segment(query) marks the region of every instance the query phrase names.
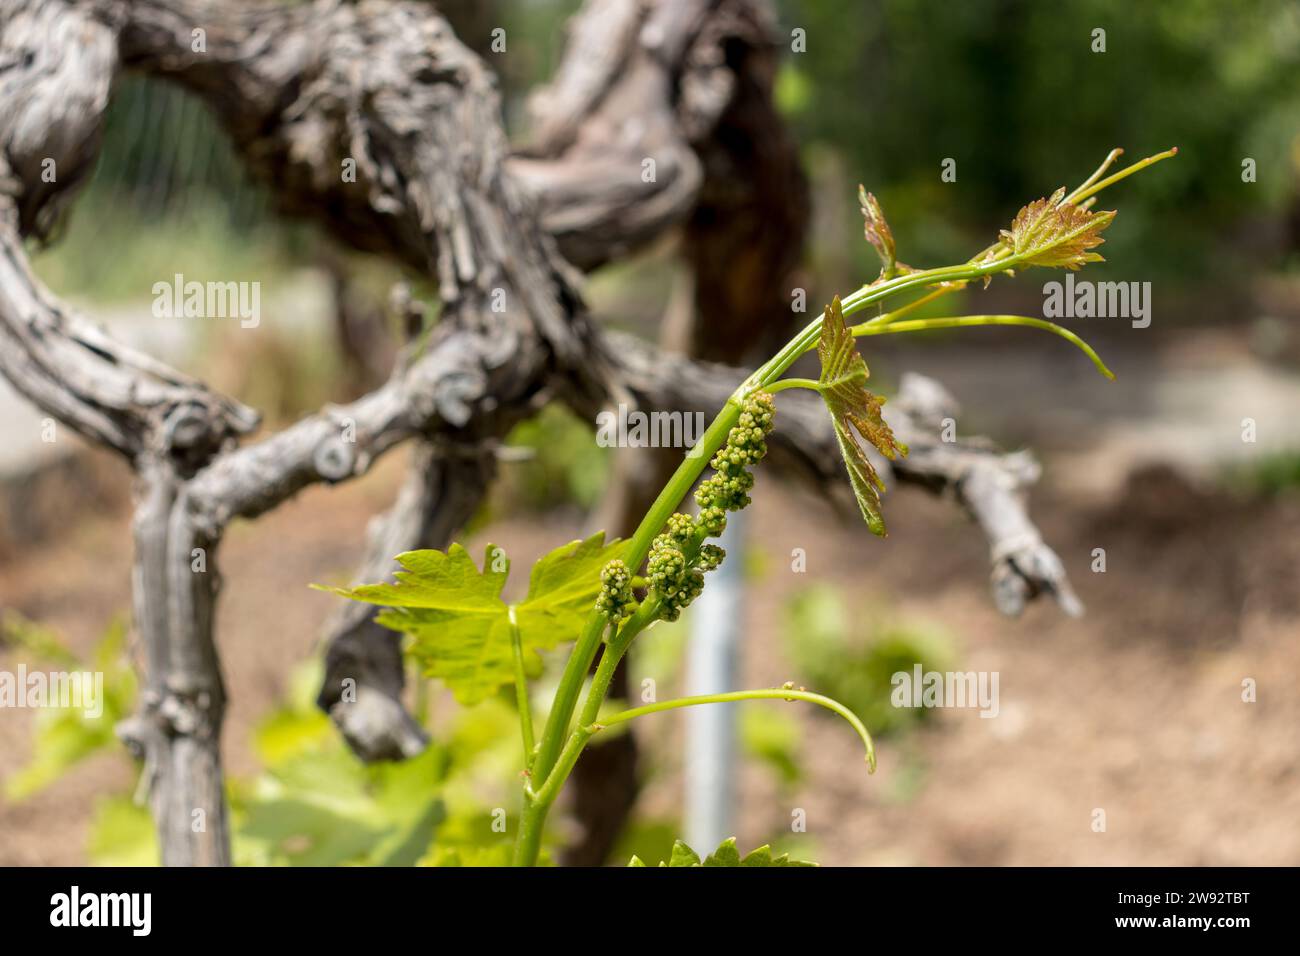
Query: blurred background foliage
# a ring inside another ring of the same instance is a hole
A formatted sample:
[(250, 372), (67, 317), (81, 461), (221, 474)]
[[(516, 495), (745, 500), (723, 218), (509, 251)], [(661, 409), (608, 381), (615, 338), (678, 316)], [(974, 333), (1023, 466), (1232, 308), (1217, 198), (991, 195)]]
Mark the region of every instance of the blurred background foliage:
[[(497, 808), (512, 805), (512, 782), (518, 758), (517, 722), (509, 699), (492, 699), (470, 710), (452, 709), (437, 724), (434, 742), (415, 759), (365, 765), (348, 750), (327, 716), (314, 705), (324, 667), (315, 656), (289, 674), (285, 696), (258, 722), (251, 745), (262, 771), (250, 777), (231, 776), (227, 781), (233, 828), (233, 851), (237, 865), (310, 866), (506, 865), (514, 821)], [(32, 799), (87, 760), (98, 756), (131, 764), (133, 781), (143, 770), (114, 734), (115, 725), (132, 714), (138, 685), (126, 646), (125, 617), (114, 622), (84, 660), (71, 651), (60, 636), (10, 611), (0, 622), (0, 639), (33, 667), (50, 666), (103, 673), (103, 717), (89, 718), (78, 708), (45, 707), (38, 713), (29, 761), (6, 776), (3, 795), (14, 803)], [(147, 805), (125, 789), (98, 795), (88, 837), (88, 858), (96, 866), (156, 866), (157, 844)], [(426, 695), (422, 717), (427, 729), (435, 730)]]
[[(1177, 145), (1180, 159), (1125, 184), (1120, 227), (1107, 234), (1106, 257), (1140, 264), (1147, 277), (1232, 276), (1257, 265), (1279, 265), (1285, 249), (1294, 257), (1300, 206), (1300, 6), (1290, 0), (1187, 0), (1177, 3), (1135, 3), (1128, 0), (1041, 3), (1030, 0), (979, 0), (939, 5), (921, 0), (879, 0), (851, 5), (781, 0), (782, 25), (807, 30), (808, 52), (786, 57), (779, 85), (780, 102), (792, 120), (815, 179), (842, 180), (835, 188), (845, 196), (858, 180), (879, 194), (897, 237), (902, 258), (920, 265), (965, 258), (1022, 203), (1083, 179), (1113, 146), (1125, 147), (1128, 161)], [(940, 182), (940, 163), (945, 157), (957, 160), (957, 183)], [(870, 250), (855, 244), (854, 275), (870, 265)], [(1256, 159), (1258, 183), (1242, 183), (1242, 160)], [(1092, 52), (1094, 29), (1105, 30), (1106, 53)], [(853, 225), (857, 213), (845, 200), (844, 218)], [(818, 241), (822, 255), (838, 234)]]
[[(1180, 160), (1124, 184), (1123, 227), (1109, 232), (1107, 256), (1140, 264), (1145, 276), (1230, 281), (1261, 267), (1294, 266), (1300, 218), (1300, 9), (1292, 0), (1185, 0), (1176, 4), (1102, 0), (1048, 4), (1031, 0), (974, 0), (937, 6), (929, 0), (869, 0), (849, 5), (828, 0), (777, 0), (783, 38), (802, 30), (806, 51), (785, 53), (776, 92), (804, 152), (819, 211), (809, 263), (828, 289), (853, 286), (875, 269), (860, 234), (853, 189), (862, 181), (882, 198), (905, 260), (920, 265), (959, 260), (986, 243), (1022, 203), (1087, 176), (1113, 144), (1125, 147), (1129, 161), (1177, 144)], [(250, 181), (205, 107), (187, 94), (152, 80), (129, 78), (114, 93), (101, 160), (62, 242), (40, 261), (43, 273), (61, 293), (140, 299), (155, 278), (189, 262), (187, 273), (257, 276), (320, 257), (320, 241), (311, 230), (277, 220), (266, 188)], [(564, 26), (579, 0), (453, 0), (441, 4), (466, 43), (482, 52), (501, 77), (507, 124), (515, 138), (526, 139), (526, 93), (551, 74), (563, 48)], [(940, 163), (956, 159), (957, 183), (941, 182)], [(506, 30), (506, 53), (491, 53), (492, 30)], [(1242, 183), (1244, 158), (1256, 161), (1258, 182)], [(1092, 52), (1096, 29), (1105, 30), (1106, 53)]]
[(860, 716), (877, 737), (905, 730), (934, 717), (935, 710), (892, 706), (893, 676), (898, 673), (910, 674), (918, 664), (924, 673), (949, 671), (957, 664), (952, 638), (937, 627), (899, 616), (878, 600), (865, 607), (857, 607), (831, 585), (812, 585), (790, 600), (784, 621), (785, 651), (801, 682), (843, 703)]
[(15, 801), (24, 800), (40, 792), (81, 761), (103, 750), (119, 747), (115, 732), (117, 723), (131, 715), (136, 701), (137, 677), (126, 655), (127, 620), (124, 615), (112, 622), (89, 656), (84, 660), (74, 654), (54, 632), (10, 610), (0, 616), (0, 643), (12, 646), (21, 656), (35, 663), (54, 664), (66, 671), (103, 674), (101, 712), (89, 717), (85, 708), (51, 706), (39, 710), (34, 729), (31, 760), (5, 778), (3, 789), (4, 796)]

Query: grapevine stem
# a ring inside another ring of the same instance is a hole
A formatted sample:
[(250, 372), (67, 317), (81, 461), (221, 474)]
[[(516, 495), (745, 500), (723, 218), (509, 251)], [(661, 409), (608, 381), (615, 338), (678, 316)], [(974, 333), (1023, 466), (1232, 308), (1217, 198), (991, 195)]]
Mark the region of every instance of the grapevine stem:
[(1066, 339), (1083, 351), (1106, 378), (1114, 380), (1115, 376), (1091, 347), (1076, 334), (1065, 328), (1045, 320), (1015, 315), (981, 315), (977, 316), (948, 317), (897, 322), (882, 326), (877, 326), (867, 323), (852, 327), (850, 331), (856, 337), (947, 328), (989, 326), (1019, 326), (1043, 329)]
[(1104, 189), (1144, 168), (1166, 159), (1174, 157), (1178, 154), (1178, 147), (1173, 147), (1168, 150), (1143, 159), (1103, 179), (1077, 191), (1066, 199), (1076, 204), (1100, 192)]
[(781, 380), (767, 387), (766, 391), (770, 393), (775, 393), (792, 388), (802, 388), (816, 390), (820, 390), (821, 385), (818, 381), (809, 379), (792, 377)]
[(1107, 156), (1100, 166), (1083, 183), (1062, 200), (1062, 204), (1075, 203), (1080, 194), (1086, 189), (1098, 181), (1105, 172), (1125, 151), (1121, 148), (1114, 148)]
[(535, 744), (526, 673), (524, 663), (521, 634), (516, 618), (515, 606), (511, 605), (508, 610), (508, 616), (514, 663), (514, 676), (517, 706), (521, 728), (525, 769), (530, 771), (533, 763)]
[(816, 704), (834, 712), (849, 722), (863, 742), (870, 771), (874, 772), (876, 765), (874, 746), (869, 733), (858, 717), (844, 705), (826, 696), (806, 691), (787, 688), (745, 690), (696, 696), (661, 701), (622, 711), (602, 718), (598, 724), (592, 724), (585, 728), (589, 735), (601, 729), (654, 713), (700, 705), (761, 699), (794, 700)]

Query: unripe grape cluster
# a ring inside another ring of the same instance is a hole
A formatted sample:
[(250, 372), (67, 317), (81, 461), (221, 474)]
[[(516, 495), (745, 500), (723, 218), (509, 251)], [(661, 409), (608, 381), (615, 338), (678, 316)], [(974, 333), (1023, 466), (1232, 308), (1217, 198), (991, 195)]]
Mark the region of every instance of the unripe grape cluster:
[[(755, 483), (749, 468), (766, 456), (766, 437), (774, 425), (774, 402), (771, 394), (756, 392), (746, 398), (736, 425), (729, 431), (727, 441), (710, 462), (715, 473), (699, 485), (694, 495), (700, 509), (697, 519), (678, 512), (669, 517), (662, 532), (652, 541), (647, 561), (647, 583), (659, 599), (658, 617), (674, 622), (703, 589), (704, 573), (716, 569), (725, 557), (725, 550), (703, 539), (720, 536), (725, 529), (727, 512), (740, 510), (751, 502), (748, 493)], [(622, 560), (613, 560), (601, 571), (602, 586), (595, 609), (613, 623), (627, 615), (634, 603), (630, 572)]]
[(746, 399), (736, 425), (729, 431), (726, 445), (716, 453), (711, 464), (716, 473), (700, 484), (695, 493), (695, 498), (701, 509), (701, 523), (712, 537), (720, 534), (726, 524), (726, 512), (740, 510), (750, 503), (749, 491), (753, 489), (754, 479), (748, 468), (758, 463), (767, 453), (765, 437), (772, 429), (774, 418), (774, 401), (770, 394), (760, 392), (753, 394)]
[(701, 510), (696, 520), (678, 512), (670, 517), (663, 532), (652, 542), (648, 562), (649, 581), (660, 600), (660, 617), (671, 622), (698, 596), (703, 587), (704, 573), (718, 568), (725, 556), (725, 550), (716, 545), (704, 543), (704, 538), (720, 536), (726, 526), (726, 512), (739, 510), (750, 503), (749, 493), (755, 481), (748, 469), (766, 455), (766, 437), (773, 425), (774, 402), (770, 394), (756, 392), (746, 399), (736, 425), (729, 431), (726, 445), (717, 452), (711, 462), (715, 474), (700, 484), (694, 496)]
[(701, 593), (704, 583), (702, 571), (689, 564), (684, 553), (676, 548), (660, 544), (662, 535), (652, 547), (648, 561), (648, 574), (651, 585), (660, 598), (659, 616), (666, 621), (676, 621), (681, 612)]

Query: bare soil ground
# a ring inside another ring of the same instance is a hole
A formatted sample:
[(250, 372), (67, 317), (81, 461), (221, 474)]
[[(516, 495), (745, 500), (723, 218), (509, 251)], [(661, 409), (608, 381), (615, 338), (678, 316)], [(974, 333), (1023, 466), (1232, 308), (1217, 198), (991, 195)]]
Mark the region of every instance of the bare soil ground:
[[(788, 835), (793, 807), (807, 813), (807, 854), (828, 864), (1300, 864), (1300, 585), (1300, 501), (1244, 502), (1194, 488), (1168, 470), (1140, 471), (1110, 500), (1082, 506), (1059, 495), (1050, 469), (1033, 505), (1047, 538), (1058, 547), (1089, 610), (1078, 622), (1041, 603), (1016, 622), (997, 616), (985, 592), (986, 556), (978, 532), (949, 503), (909, 490), (889, 494), (891, 537), (880, 543), (822, 503), (768, 481), (757, 496), (752, 538), (769, 560), (746, 617), (745, 683), (765, 687), (792, 677), (778, 635), (785, 600), (812, 580), (832, 580), (867, 601), (884, 596), (901, 614), (935, 621), (957, 637), (961, 668), (1000, 671), (1001, 716), (987, 721), (972, 711), (943, 711), (921, 731), (881, 744), (879, 773), (867, 777), (855, 737), (841, 724), (798, 708), (805, 737), (805, 781), (787, 792), (763, 765), (746, 765), (741, 779), (739, 837), (745, 846)], [(225, 737), (228, 768), (243, 775), (255, 769), (248, 742), (253, 724), (283, 690), (288, 668), (312, 651), (332, 600), (305, 585), (348, 575), (367, 520), (389, 498), (401, 466), (394, 458), (366, 483), (311, 491), (256, 523), (235, 528), (219, 556), (226, 583), (219, 616), (220, 642), (231, 699)], [(75, 512), (60, 535), (0, 564), (0, 603), (58, 629), (79, 650), (89, 648), (113, 614), (125, 612), (129, 593), (129, 514), (119, 507)], [(121, 761), (96, 757), (26, 803), (0, 802), (0, 864), (84, 864), (87, 825), (95, 795), (133, 784)], [(646, 814), (676, 815), (680, 804), (680, 722), (665, 715), (645, 731), (654, 767), (643, 802)], [(521, 560), (581, 529), (563, 523), (511, 520), (484, 531)], [(0, 774), (27, 758), (31, 713), (9, 710), (0, 717)], [(793, 547), (808, 550), (808, 573), (788, 571)], [(1258, 703), (1242, 703), (1241, 683), (1248, 676), (1258, 683)], [(1094, 547), (1107, 550), (1107, 573), (1088, 570)], [(1107, 814), (1104, 834), (1091, 828), (1097, 807)]]
[[(1300, 504), (1248, 505), (1196, 492), (1167, 471), (1134, 475), (1123, 501), (1081, 512), (1048, 494), (1037, 496), (1035, 509), (1089, 607), (1086, 618), (1073, 622), (1043, 603), (1015, 622), (997, 616), (979, 585), (984, 557), (979, 540), (940, 502), (894, 494), (891, 539), (883, 545), (844, 534), (822, 514), (811, 526), (793, 522), (777, 508), (761, 510), (758, 535), (775, 551), (804, 539), (825, 541), (825, 573), (846, 586), (892, 595), (904, 611), (938, 621), (959, 637), (962, 669), (1000, 671), (1001, 714), (988, 721), (973, 711), (944, 711), (916, 736), (882, 747), (877, 777), (862, 777), (855, 742), (843, 729), (805, 714), (816, 733), (808, 780), (795, 794), (781, 795), (756, 767), (748, 771), (741, 842), (757, 842), (789, 826), (791, 807), (804, 807), (822, 862), (846, 864), (1294, 864), (1300, 861), (1300, 703), (1295, 678), (1300, 671), (1295, 570), (1300, 553)], [(773, 620), (787, 583), (779, 574), (757, 594), (754, 622)], [(750, 679), (758, 681), (771, 640), (756, 632)], [(1107, 548), (1107, 573), (1088, 570), (1093, 547)], [(1244, 678), (1257, 681), (1258, 702), (1242, 702)], [(1093, 813), (1105, 810), (1106, 832), (1093, 832)]]

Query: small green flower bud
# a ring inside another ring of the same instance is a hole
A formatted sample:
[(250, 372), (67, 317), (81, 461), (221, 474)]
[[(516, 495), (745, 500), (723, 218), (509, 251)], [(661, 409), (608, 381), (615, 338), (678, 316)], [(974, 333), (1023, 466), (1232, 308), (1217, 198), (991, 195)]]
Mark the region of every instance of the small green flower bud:
[(715, 505), (711, 505), (701, 510), (698, 521), (709, 537), (719, 537), (725, 529), (727, 521), (725, 509)]
[(677, 549), (662, 543), (656, 538), (656, 546), (652, 546), (647, 566), (648, 575), (651, 585), (662, 595), (675, 588), (677, 582), (686, 569), (686, 562), (683, 553)]
[(673, 513), (666, 523), (665, 534), (679, 550), (685, 548), (694, 539), (694, 523), (688, 515), (680, 513)]
[(722, 562), (725, 557), (726, 553), (724, 549), (716, 545), (710, 544), (705, 544), (700, 548), (699, 568), (706, 572), (716, 569)]
[(631, 584), (631, 574), (622, 560), (614, 559), (607, 563), (601, 573), (602, 586), (595, 604), (596, 610), (612, 622), (622, 618), (634, 600)]
[(749, 394), (742, 407), (742, 416), (749, 415), (754, 426), (760, 429), (765, 434), (771, 430), (774, 423), (775, 403), (772, 395), (765, 392), (757, 392)]

